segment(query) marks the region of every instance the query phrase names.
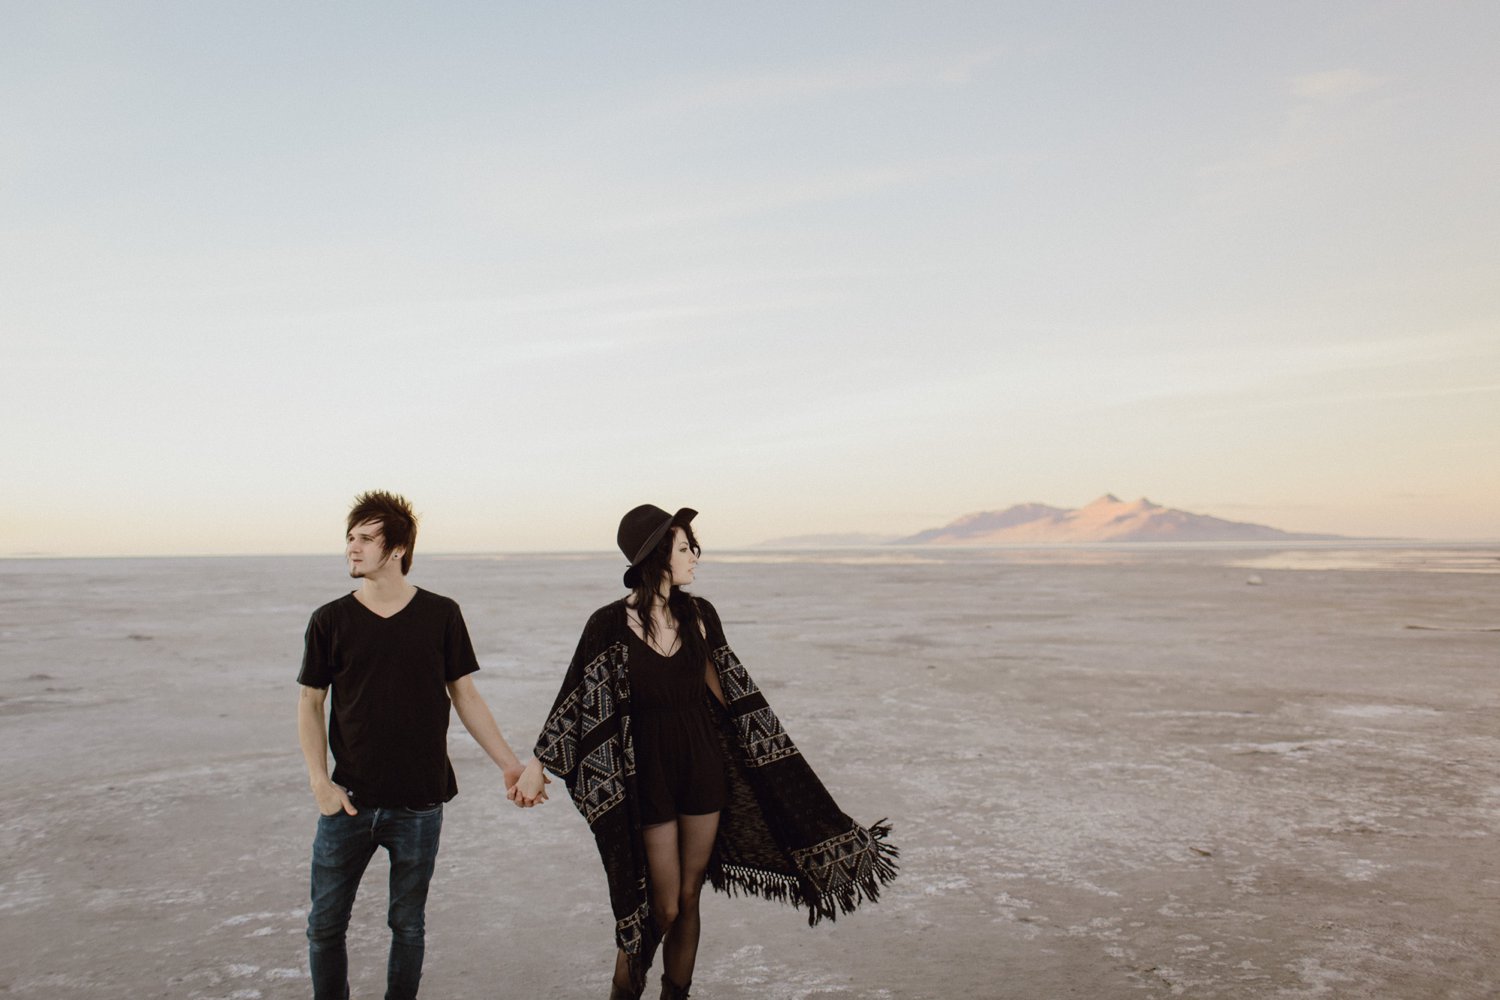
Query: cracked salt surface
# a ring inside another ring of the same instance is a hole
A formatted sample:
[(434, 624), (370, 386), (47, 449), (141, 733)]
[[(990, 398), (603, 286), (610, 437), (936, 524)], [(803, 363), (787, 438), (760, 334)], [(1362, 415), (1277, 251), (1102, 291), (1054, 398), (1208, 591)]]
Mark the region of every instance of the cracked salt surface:
[[(904, 872), (875, 905), (810, 931), (799, 913), (764, 901), (709, 897), (694, 994), (728, 999), (1050, 997), (1059, 982), (1088, 998), (1388, 997), (1478, 1000), (1500, 994), (1493, 845), (1500, 830), (1500, 748), (1494, 634), (1400, 629), (1404, 619), (1479, 620), (1492, 605), (1491, 579), (1461, 574), (1282, 572), (1257, 589), (1223, 566), (1232, 554), (1184, 552), (1074, 562), (937, 555), (925, 564), (702, 562), (697, 588), (725, 613), (731, 640), (844, 810), (865, 821), (890, 816)], [(9, 767), (1, 834), (0, 916), (8, 942), (0, 968), (9, 995), (60, 1000), (166, 995), (194, 1000), (305, 995), (306, 870), (313, 820), (290, 719), (305, 614), (348, 583), (330, 560), (184, 560), (171, 567), (122, 560), (0, 566), (13, 587), (44, 620), (0, 639), (0, 663), (26, 666), (0, 678), (0, 697), (28, 697), (36, 684), (79, 689), (48, 708), (5, 717), (0, 746)], [(424, 992), (452, 1000), (607, 994), (612, 920), (592, 838), (558, 785), (547, 807), (521, 812), (500, 800), (495, 769), (455, 722), (448, 741), (462, 792), (445, 814), (444, 846), (433, 888)], [(545, 713), (586, 613), (612, 597), (609, 559), (419, 560), (420, 584), (460, 600), (482, 658), (481, 684), (507, 734), (522, 747)], [(385, 857), (379, 855), (367, 873), (349, 937), (356, 996), (383, 990)], [(80, 573), (103, 605), (76, 602)]]

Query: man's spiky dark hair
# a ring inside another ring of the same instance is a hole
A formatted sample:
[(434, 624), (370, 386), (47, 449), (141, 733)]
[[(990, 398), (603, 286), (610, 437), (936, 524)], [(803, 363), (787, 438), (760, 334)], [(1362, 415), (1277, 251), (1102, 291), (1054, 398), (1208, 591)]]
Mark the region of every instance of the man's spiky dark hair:
[(417, 518), (409, 501), (399, 494), (376, 490), (357, 494), (347, 519), (346, 533), (353, 530), (356, 525), (376, 520), (382, 525), (383, 547), (386, 552), (402, 547), (401, 571), (404, 576), (410, 569), (417, 532)]

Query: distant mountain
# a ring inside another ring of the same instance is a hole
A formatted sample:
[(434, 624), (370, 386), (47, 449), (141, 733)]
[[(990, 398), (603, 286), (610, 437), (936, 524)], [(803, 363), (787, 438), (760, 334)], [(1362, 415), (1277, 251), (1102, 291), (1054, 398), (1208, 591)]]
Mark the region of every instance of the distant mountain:
[(891, 536), (855, 533), (837, 533), (835, 534), (815, 534), (783, 537), (756, 543), (754, 547), (783, 549), (796, 548), (836, 548), (870, 546), (888, 544), (895, 540)]
[(943, 526), (897, 540), (895, 544), (914, 545), (959, 545), (1028, 543), (1183, 541), (1192, 542), (1286, 541), (1337, 540), (1346, 536), (1293, 533), (1258, 524), (1237, 522), (1160, 506), (1144, 498), (1128, 503), (1108, 493), (1082, 508), (1064, 509), (1036, 503), (1020, 504), (1003, 510), (971, 513)]

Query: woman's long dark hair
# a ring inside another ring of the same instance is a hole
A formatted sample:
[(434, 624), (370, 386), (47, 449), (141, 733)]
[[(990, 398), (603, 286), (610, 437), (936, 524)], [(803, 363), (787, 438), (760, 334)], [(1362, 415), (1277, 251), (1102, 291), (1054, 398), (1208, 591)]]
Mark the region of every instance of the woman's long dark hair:
[[(643, 635), (648, 644), (652, 644), (654, 628), (650, 608), (657, 602), (661, 584), (670, 578), (670, 564), (676, 531), (669, 530), (661, 541), (637, 567), (637, 582), (632, 589), (633, 603), (641, 622)], [(667, 607), (677, 621), (680, 640), (690, 653), (690, 662), (700, 664), (708, 660), (708, 645), (700, 628), (700, 618), (693, 597), (674, 584), (670, 589)], [(689, 546), (696, 556), (702, 551), (689, 524), (677, 525), (684, 533)]]

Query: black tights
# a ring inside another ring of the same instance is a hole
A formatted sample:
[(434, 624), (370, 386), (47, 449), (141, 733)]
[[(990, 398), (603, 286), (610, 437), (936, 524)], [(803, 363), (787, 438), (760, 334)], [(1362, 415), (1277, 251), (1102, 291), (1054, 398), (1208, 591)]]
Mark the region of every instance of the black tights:
[[(663, 971), (667, 978), (681, 987), (690, 985), (694, 970), (701, 926), (699, 901), (707, 865), (716, 839), (719, 812), (699, 815), (679, 815), (677, 820), (645, 827), (643, 833), (648, 863), (652, 910), (663, 937)], [(623, 987), (629, 984), (629, 968), (626, 954), (622, 951), (617, 954), (615, 982)]]

